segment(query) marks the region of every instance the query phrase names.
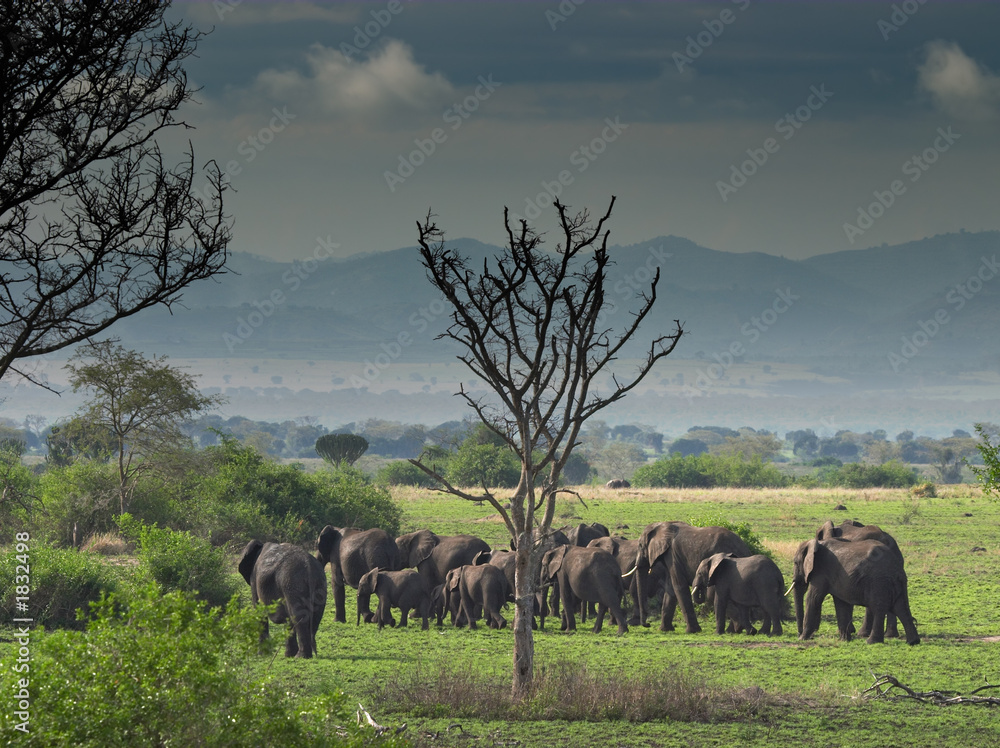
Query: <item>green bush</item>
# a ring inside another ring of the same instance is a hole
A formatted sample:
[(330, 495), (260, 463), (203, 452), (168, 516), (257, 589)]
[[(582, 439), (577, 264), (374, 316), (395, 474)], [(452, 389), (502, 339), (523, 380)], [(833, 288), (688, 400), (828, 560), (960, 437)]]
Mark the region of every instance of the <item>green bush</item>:
[(348, 467), (308, 474), (299, 465), (282, 465), (261, 455), (256, 450), (230, 437), (224, 437), (220, 445), (208, 448), (211, 463), (207, 474), (198, 477), (193, 490), (193, 511), (197, 514), (196, 525), (209, 535), (214, 544), (243, 544), (250, 538), (280, 540), (286, 542), (306, 542), (314, 540), (324, 525), (380, 527), (391, 533), (398, 533), (401, 513), (386, 489), (377, 487), (361, 472)]
[(64, 546), (73, 546), (75, 527), (77, 544), (94, 533), (110, 531), (115, 528), (114, 517), (119, 508), (118, 480), (115, 468), (110, 464), (86, 460), (81, 460), (64, 467), (50, 468), (40, 478), (40, 486), (45, 514), (36, 513), (33, 524), (36, 534), (42, 534), (52, 541)]
[[(16, 730), (17, 717), (7, 708), (0, 723), (0, 743), (27, 746), (95, 748), (162, 746), (223, 746), (227, 748), (287, 745), (332, 746), (405, 745), (399, 738), (377, 739), (372, 730), (357, 727), (346, 698), (338, 689), (319, 698), (303, 699), (276, 684), (270, 677), (254, 676), (260, 612), (230, 604), (222, 615), (181, 592), (162, 593), (151, 586), (139, 592), (125, 607), (109, 596), (93, 606), (93, 619), (85, 632), (59, 632), (32, 639), (30, 722), (27, 733)], [(0, 687), (5, 695), (15, 694), (19, 674), (9, 667), (0, 671)]]
[[(36, 624), (49, 628), (82, 628), (83, 624), (77, 620), (77, 610), (87, 610), (88, 604), (99, 599), (103, 593), (118, 591), (121, 587), (120, 575), (94, 555), (80, 553), (76, 550), (37, 545), (32, 542), (29, 546), (27, 557), (30, 570), (29, 615)], [(14, 617), (20, 617), (15, 610), (17, 593), (16, 577), (24, 572), (17, 569), (23, 559), (19, 560), (15, 545), (0, 555), (0, 608), (3, 612), (3, 620), (8, 622)]]
[(21, 460), (24, 450), (24, 443), (16, 440), (0, 439), (0, 543), (11, 542), (15, 533), (26, 529), (32, 512), (36, 508), (39, 492), (39, 479)]
[(766, 549), (761, 538), (752, 528), (748, 522), (734, 522), (720, 515), (705, 515), (688, 520), (689, 524), (700, 527), (715, 526), (723, 527), (737, 534), (749, 547), (752, 555), (763, 554), (775, 561), (780, 562), (770, 550)]
[(889, 488), (906, 488), (915, 485), (918, 478), (915, 470), (898, 461), (894, 460), (881, 465), (866, 465), (859, 463), (849, 463), (823, 473), (822, 479), (827, 485), (854, 488), (884, 487)]
[(160, 587), (166, 591), (177, 590), (192, 593), (211, 605), (223, 606), (236, 591), (237, 585), (227, 570), (229, 566), (223, 548), (214, 548), (207, 540), (197, 537), (186, 531), (177, 531), (146, 524), (126, 513), (117, 518), (118, 524), (126, 538), (137, 544), (139, 557), (143, 567)]
[(378, 470), (374, 478), (374, 482), (379, 485), (394, 486), (399, 485), (425, 487), (431, 488), (437, 486), (437, 482), (413, 464), (406, 460), (391, 461)]
[(764, 462), (758, 457), (747, 459), (740, 455), (716, 455), (706, 454), (683, 456), (676, 453), (667, 458), (662, 458), (653, 463), (639, 467), (634, 474), (632, 482), (636, 487), (678, 487), (682, 488), (703, 487), (781, 487), (790, 484), (790, 479), (784, 475), (770, 462)]
[(506, 447), (489, 444), (477, 444), (467, 439), (448, 463), (446, 478), (455, 486), (480, 486), (508, 488), (516, 487), (520, 479), (521, 469), (520, 460)]

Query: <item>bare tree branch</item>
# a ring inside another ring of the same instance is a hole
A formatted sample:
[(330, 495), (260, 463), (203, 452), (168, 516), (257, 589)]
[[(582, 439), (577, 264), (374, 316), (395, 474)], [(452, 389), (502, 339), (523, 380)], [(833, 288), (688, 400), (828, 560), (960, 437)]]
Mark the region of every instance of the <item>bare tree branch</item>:
[(99, 0), (58, 3), (0, 0), (0, 343), (0, 379), (10, 370), (45, 386), (15, 362), (71, 346), (100, 333), (119, 320), (159, 304), (170, 309), (190, 283), (223, 273), (232, 224), (223, 209), (226, 180), (213, 161), (204, 168), (204, 198), (194, 184), (199, 174), (191, 148), (178, 166), (167, 166), (155, 137), (166, 128), (188, 126), (173, 117), (177, 109), (194, 95), (181, 64), (193, 53), (202, 35), (188, 27), (163, 21), (167, 3), (149, 0), (122, 3)]
[[(659, 278), (658, 271), (647, 293), (641, 294), (639, 307), (619, 332), (605, 325), (609, 232), (606, 228), (616, 202), (613, 196), (606, 210), (594, 224), (586, 211), (575, 214), (556, 199), (559, 240), (554, 253), (542, 251), (543, 236), (522, 220), (513, 225), (508, 209), (503, 212), (508, 245), (502, 254), (484, 260), (480, 270), (472, 269), (470, 261), (448, 246), (430, 211), (417, 223), (419, 250), (428, 278), (451, 305), (450, 325), (439, 337), (457, 342), (464, 351), (458, 358), (490, 389), (486, 396), (460, 389), (458, 395), (521, 461), (521, 474), (507, 513), (484, 484), (482, 498), (452, 485), (439, 472), (417, 460), (412, 462), (437, 481), (444, 492), (466, 500), (488, 501), (501, 513), (517, 551), (514, 696), (523, 695), (531, 677), (530, 596), (553, 520), (561, 473), (578, 441), (586, 419), (621, 399), (641, 382), (656, 362), (673, 352), (684, 332), (678, 320), (674, 331), (656, 337), (630, 377), (609, 370), (654, 306)], [(600, 393), (596, 379), (607, 371), (611, 372), (611, 389)]]

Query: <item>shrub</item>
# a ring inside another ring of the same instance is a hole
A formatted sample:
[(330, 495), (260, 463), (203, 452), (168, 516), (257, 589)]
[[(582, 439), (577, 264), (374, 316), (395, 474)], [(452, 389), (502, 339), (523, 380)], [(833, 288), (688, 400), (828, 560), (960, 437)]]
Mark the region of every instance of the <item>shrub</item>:
[(119, 506), (118, 493), (118, 481), (113, 465), (104, 463), (82, 460), (64, 467), (51, 468), (40, 477), (40, 485), (45, 514), (36, 518), (35, 527), (52, 541), (64, 546), (71, 546), (96, 533), (109, 531), (115, 529), (114, 516)]
[(200, 477), (193, 491), (199, 526), (207, 532), (215, 545), (235, 541), (237, 545), (252, 537), (290, 542), (305, 542), (314, 540), (324, 525), (331, 524), (341, 526), (353, 524), (364, 527), (381, 527), (391, 534), (398, 533), (401, 512), (386, 489), (377, 487), (359, 471), (347, 467), (308, 474), (299, 466), (279, 464), (262, 456), (254, 449), (230, 437), (223, 437), (222, 444), (209, 448), (211, 464), (208, 474)]
[(145, 524), (126, 513), (117, 518), (123, 534), (138, 545), (140, 561), (153, 580), (165, 590), (177, 590), (192, 593), (212, 605), (223, 606), (236, 591), (236, 584), (229, 573), (224, 550), (220, 548), (213, 548), (207, 540), (194, 536), (186, 531), (177, 531)]
[(110, 556), (126, 554), (129, 550), (129, 545), (124, 539), (115, 533), (108, 532), (106, 533), (99, 533), (89, 536), (83, 543), (80, 551), (101, 555)]
[[(93, 619), (85, 632), (58, 632), (32, 641), (30, 726), (27, 734), (15, 730), (15, 720), (6, 717), (0, 724), (0, 743), (27, 746), (101, 748), (165, 745), (247, 748), (264, 745), (355, 746), (369, 745), (402, 746), (399, 738), (376, 738), (371, 729), (357, 728), (344, 695), (338, 689), (319, 698), (304, 700), (277, 685), (267, 676), (253, 676), (260, 613), (231, 604), (222, 615), (181, 592), (162, 594), (152, 586), (141, 591), (125, 606), (108, 596), (93, 606)], [(0, 671), (0, 686), (5, 694), (15, 693), (18, 674), (8, 667)]]
[(859, 463), (848, 463), (825, 474), (824, 479), (827, 485), (854, 488), (870, 488), (875, 487), (898, 488), (905, 488), (914, 485), (917, 481), (917, 475), (915, 470), (898, 461), (894, 460), (881, 465), (866, 465)]
[(480, 486), (508, 488), (516, 487), (520, 479), (521, 469), (520, 461), (508, 448), (491, 444), (477, 444), (467, 439), (449, 461), (446, 478), (455, 486)]
[(934, 498), (937, 496), (935, 483), (925, 482), (924, 483), (918, 484), (910, 488), (910, 493), (914, 496), (924, 498)]
[(378, 470), (374, 478), (375, 484), (393, 486), (400, 485), (426, 487), (430, 488), (437, 486), (436, 482), (422, 470), (406, 460), (391, 461)]
[[(28, 556), (31, 583), (30, 588), (29, 612), (35, 623), (48, 628), (82, 628), (83, 624), (77, 620), (77, 610), (87, 610), (88, 604), (99, 599), (102, 594), (119, 590), (121, 586), (120, 579), (113, 569), (94, 556), (67, 549), (31, 544)], [(15, 582), (19, 563), (16, 551), (12, 549), (0, 556), (0, 605), (6, 622), (17, 616), (15, 609), (17, 592)]]
[(720, 455), (702, 454), (683, 457), (676, 453), (667, 458), (662, 458), (651, 464), (642, 466), (636, 470), (632, 483), (638, 487), (781, 487), (790, 484), (790, 479), (779, 471), (772, 463), (763, 461), (758, 457), (747, 459), (740, 455)]
[(737, 534), (749, 547), (752, 555), (763, 554), (777, 561), (772, 552), (766, 549), (760, 537), (752, 528), (749, 523), (744, 522), (736, 523), (720, 515), (706, 515), (688, 520), (689, 524), (700, 527), (715, 526), (723, 527)]

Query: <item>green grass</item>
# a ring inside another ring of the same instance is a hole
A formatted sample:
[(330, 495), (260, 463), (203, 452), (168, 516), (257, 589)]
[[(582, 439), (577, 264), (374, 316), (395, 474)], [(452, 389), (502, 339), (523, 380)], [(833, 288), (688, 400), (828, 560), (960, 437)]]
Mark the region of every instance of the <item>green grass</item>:
[[(667, 721), (488, 721), (449, 712), (447, 708), (400, 711), (398, 699), (386, 698), (386, 683), (404, 687), (434, 682), (441, 669), (475, 674), (474, 681), (504, 689), (510, 684), (512, 645), (511, 630), (393, 629), (337, 624), (328, 616), (319, 630), (319, 658), (310, 663), (276, 660), (267, 664), (294, 690), (312, 696), (339, 684), (385, 725), (407, 725), (407, 734), (419, 745), (465, 746), (484, 743), (565, 746), (775, 745), (787, 742), (805, 746), (991, 746), (1000, 743), (1000, 709), (981, 706), (938, 707), (906, 701), (873, 701), (862, 696), (877, 674), (889, 673), (918, 691), (953, 690), (965, 693), (1000, 678), (1000, 599), (1000, 507), (983, 498), (975, 486), (941, 487), (942, 497), (916, 500), (904, 490), (782, 489), (778, 490), (628, 491), (582, 490), (587, 507), (574, 500), (559, 503), (556, 524), (601, 521), (621, 534), (634, 538), (648, 522), (718, 516), (749, 523), (776, 555), (783, 572), (790, 580), (793, 549), (824, 521), (851, 518), (881, 526), (896, 537), (907, 560), (911, 605), (923, 642), (915, 648), (895, 639), (883, 645), (838, 641), (829, 600), (818, 635), (811, 642), (798, 642), (791, 621), (783, 638), (716, 636), (709, 625), (698, 635), (633, 628), (622, 638), (609, 626), (598, 636), (585, 627), (570, 635), (551, 628), (536, 633), (536, 666), (548, 668), (585, 662), (588, 672), (623, 678), (662, 678), (665, 684), (678, 673), (691, 673), (725, 695), (761, 688), (762, 707), (750, 715), (744, 705), (733, 706), (733, 721), (718, 717), (711, 723)], [(506, 532), (495, 511), (418, 489), (400, 489), (395, 494), (405, 508), (404, 531), (427, 526), (442, 534), (471, 532), (496, 545), (507, 545)]]
[[(877, 674), (891, 674), (917, 691), (950, 690), (967, 694), (986, 681), (1000, 684), (1000, 506), (983, 498), (975, 486), (944, 486), (937, 498), (915, 498), (903, 489), (645, 490), (615, 491), (581, 488), (586, 507), (575, 499), (559, 502), (556, 525), (600, 521), (625, 537), (636, 537), (648, 522), (719, 517), (750, 524), (774, 555), (788, 580), (793, 552), (826, 520), (855, 519), (880, 526), (895, 536), (906, 558), (911, 606), (923, 641), (916, 648), (894, 639), (883, 645), (837, 641), (832, 605), (828, 600), (819, 632), (809, 643), (796, 640), (794, 621), (786, 622), (784, 637), (717, 636), (708, 621), (697, 635), (632, 627), (622, 638), (609, 625), (597, 636), (585, 625), (570, 635), (548, 625), (536, 635), (536, 667), (550, 672), (578, 668), (624, 688), (637, 681), (670, 686), (679, 676), (714, 699), (710, 722), (538, 719), (545, 706), (536, 704), (516, 714), (518, 719), (482, 719), (446, 706), (407, 706), (400, 689), (440, 687), (440, 672), (460, 673), (462, 686), (505, 692), (511, 681), (512, 631), (408, 628), (404, 630), (353, 625), (353, 596), (348, 594), (348, 625), (333, 622), (332, 599), (318, 634), (318, 656), (310, 661), (260, 658), (256, 666), (272, 674), (287, 692), (306, 700), (344, 688), (353, 704), (361, 703), (379, 723), (395, 728), (406, 723), (405, 734), (418, 746), (516, 745), (527, 746), (807, 746), (946, 746), (983, 748), (1000, 744), (1000, 708), (980, 706), (931, 706), (908, 701), (875, 701), (862, 696)], [(401, 533), (428, 526), (440, 534), (473, 533), (500, 547), (509, 543), (503, 524), (489, 505), (477, 506), (421, 489), (401, 488), (393, 493), (404, 509)]]

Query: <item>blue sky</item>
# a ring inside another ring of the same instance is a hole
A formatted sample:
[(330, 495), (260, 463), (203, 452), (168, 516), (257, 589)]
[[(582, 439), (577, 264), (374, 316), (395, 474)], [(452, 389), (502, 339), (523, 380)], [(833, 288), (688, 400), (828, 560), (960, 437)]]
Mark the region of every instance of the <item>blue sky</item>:
[(432, 208), (448, 235), (503, 244), (503, 206), (545, 230), (553, 229), (552, 193), (577, 209), (604, 210), (612, 193), (619, 198), (611, 225), (613, 243), (632, 244), (670, 233), (717, 250), (766, 252), (793, 258), (911, 240), (949, 231), (1000, 229), (996, 169), (1000, 159), (1000, 44), (1000, 6), (987, 3), (918, 2), (785, 3), (744, 0), (717, 2), (451, 2), (289, 3), (219, 0), (175, 4), (168, 15), (212, 31), (187, 66), (190, 80), (203, 89), (182, 117), (197, 129), (176, 135), (193, 141), (198, 159), (215, 158), (237, 189), (227, 203), (236, 220), (234, 249), (287, 260), (310, 256), (319, 237), (336, 243), (342, 256), (414, 245), (416, 221)]

